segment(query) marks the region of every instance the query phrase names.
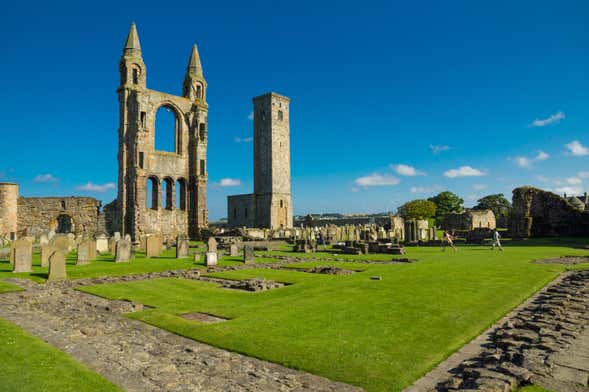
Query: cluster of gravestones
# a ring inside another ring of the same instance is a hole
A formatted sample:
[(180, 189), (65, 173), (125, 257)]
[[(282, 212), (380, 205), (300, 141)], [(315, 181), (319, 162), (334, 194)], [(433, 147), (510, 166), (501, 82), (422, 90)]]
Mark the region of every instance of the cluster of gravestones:
[[(210, 237), (207, 242), (207, 251), (204, 256), (205, 256), (204, 261), (205, 266), (212, 266), (216, 265), (221, 256), (218, 247), (218, 242), (214, 237)], [(243, 262), (246, 264), (251, 264), (255, 263), (254, 247), (250, 245), (243, 245)], [(233, 243), (229, 245), (229, 255), (234, 257), (239, 256), (240, 250), (240, 245)], [(201, 256), (195, 254), (195, 261), (199, 261), (196, 258)]]
[(428, 221), (424, 220), (409, 220), (403, 221), (401, 218), (396, 227), (385, 227), (377, 224), (353, 225), (338, 226), (334, 225), (330, 225), (310, 227), (302, 227), (294, 229), (294, 241), (306, 240), (307, 241), (319, 241), (323, 240), (326, 243), (341, 243), (351, 241), (357, 241), (387, 243), (404, 241), (410, 243), (421, 241), (436, 241), (436, 229), (428, 226)]

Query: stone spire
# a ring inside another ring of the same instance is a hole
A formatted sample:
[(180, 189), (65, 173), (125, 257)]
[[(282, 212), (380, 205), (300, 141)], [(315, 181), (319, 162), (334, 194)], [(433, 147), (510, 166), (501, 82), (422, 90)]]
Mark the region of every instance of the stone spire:
[(129, 31), (125, 45), (123, 50), (124, 54), (141, 54), (141, 49), (139, 40), (137, 30), (135, 23), (132, 23)]
[(204, 78), (199, 52), (196, 43), (192, 49), (187, 67), (183, 85), (183, 96), (192, 100), (199, 100), (206, 101), (206, 82)]
[(192, 50), (189, 60), (187, 68), (187, 73), (193, 73), (199, 76), (203, 76), (203, 72), (199, 54), (198, 49), (196, 44), (194, 44)]

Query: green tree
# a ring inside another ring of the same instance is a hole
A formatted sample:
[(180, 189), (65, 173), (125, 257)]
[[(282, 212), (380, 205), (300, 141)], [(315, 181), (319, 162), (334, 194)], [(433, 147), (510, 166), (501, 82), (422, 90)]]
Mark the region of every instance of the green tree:
[(427, 219), (435, 216), (436, 210), (436, 206), (433, 202), (421, 199), (410, 201), (398, 208), (398, 213), (406, 219)]
[(433, 202), (436, 206), (436, 212), (435, 217), (438, 224), (443, 220), (444, 216), (450, 213), (459, 213), (463, 211), (463, 206), (464, 200), (457, 195), (453, 193), (448, 191), (444, 191), (435, 196), (428, 199), (428, 201)]
[(486, 196), (478, 200), (478, 204), (472, 208), (478, 210), (492, 210), (496, 217), (497, 218), (509, 215), (512, 207), (510, 201), (503, 196), (505, 195), (501, 193), (499, 194), (494, 194)]

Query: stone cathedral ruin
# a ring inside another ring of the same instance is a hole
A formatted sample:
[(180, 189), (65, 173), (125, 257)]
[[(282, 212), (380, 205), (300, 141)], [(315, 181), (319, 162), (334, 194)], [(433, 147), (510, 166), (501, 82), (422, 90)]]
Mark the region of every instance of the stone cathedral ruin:
[[(117, 90), (119, 101), (118, 155), (118, 198), (101, 209), (101, 202), (91, 197), (21, 197), (16, 183), (0, 183), (0, 240), (14, 240), (18, 237), (38, 237), (44, 232), (69, 233), (80, 235), (114, 234), (118, 232), (137, 241), (146, 235), (157, 233), (168, 239), (182, 237), (199, 238), (202, 230), (208, 228), (208, 212), (206, 203), (208, 123), (207, 85), (197, 46), (192, 47), (182, 86), (182, 97), (147, 88), (147, 69), (143, 59), (137, 28), (132, 24), (125, 43), (119, 64), (120, 84)], [(229, 209), (236, 211), (231, 217), (233, 225), (263, 228), (292, 228), (293, 214), (290, 187), (290, 154), (289, 99), (273, 92), (254, 98), (255, 113), (254, 128), (254, 194), (230, 197), (228, 201)], [(172, 113), (175, 119), (173, 152), (155, 150), (156, 114), (162, 107)]]

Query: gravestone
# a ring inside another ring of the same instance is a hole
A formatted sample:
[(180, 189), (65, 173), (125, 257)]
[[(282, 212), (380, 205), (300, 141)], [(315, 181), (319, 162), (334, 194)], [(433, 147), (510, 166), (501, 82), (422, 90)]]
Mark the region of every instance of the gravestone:
[(22, 240), (17, 240), (12, 243), (10, 254), (10, 261), (13, 267), (13, 273), (32, 272), (32, 243), (25, 239), (20, 239)]
[(76, 241), (75, 243), (76, 238), (75, 234), (71, 233), (69, 233), (66, 235), (68, 246), (68, 252), (72, 250), (76, 245)]
[(50, 240), (54, 239), (53, 238), (56, 234), (54, 230), (50, 230), (48, 233), (48, 239)]
[(243, 252), (244, 262), (246, 264), (251, 264), (255, 263), (255, 260), (254, 247), (250, 245), (246, 245)]
[(117, 241), (114, 236), (110, 238), (109, 243), (109, 249), (112, 254), (114, 254), (116, 250), (116, 243)]
[(146, 257), (150, 258), (151, 257), (156, 257), (160, 255), (162, 250), (162, 243), (161, 238), (159, 235), (153, 234), (155, 235), (151, 235), (147, 236), (146, 241)]
[(121, 235), (120, 232), (115, 232), (113, 237), (115, 240), (115, 242), (121, 239)]
[(194, 254), (194, 262), (199, 263), (201, 259), (201, 255), (199, 253), (195, 253), (197, 254)]
[(91, 263), (89, 262), (96, 259), (96, 242), (93, 240), (84, 240), (78, 245), (77, 252), (77, 265), (85, 265)]
[(42, 233), (39, 238), (39, 242), (41, 246), (47, 245), (49, 242), (49, 238), (47, 234), (46, 233)]
[(104, 234), (99, 234), (101, 235), (96, 236), (96, 250), (100, 253), (108, 253), (109, 249), (109, 241), (108, 237)]
[(115, 262), (126, 262), (130, 260), (131, 258), (131, 243), (128, 241), (124, 240), (120, 240), (116, 242), (115, 249)]
[(189, 248), (189, 242), (187, 238), (185, 237), (179, 237), (177, 238), (176, 251), (176, 258), (183, 258), (188, 256)]
[(131, 238), (130, 234), (125, 234), (124, 239), (127, 241), (131, 242)]
[(237, 245), (235, 244), (231, 244), (230, 247), (230, 256), (238, 256), (239, 254), (239, 250)]
[(64, 234), (56, 234), (53, 238), (50, 243), (50, 245), (53, 249), (54, 250), (62, 250), (67, 253), (68, 252), (69, 242), (68, 237)]
[(212, 266), (217, 265), (217, 260), (218, 260), (216, 252), (206, 252), (205, 257), (205, 263), (204, 261), (205, 266)]
[(49, 258), (48, 282), (67, 280), (65, 256), (65, 252), (61, 250), (55, 250)]
[(50, 245), (43, 245), (45, 246), (41, 246), (41, 267), (48, 267), (49, 263), (49, 257), (53, 249)]
[(215, 238), (214, 237), (210, 237), (207, 244), (208, 246), (208, 252), (217, 252), (217, 242)]

